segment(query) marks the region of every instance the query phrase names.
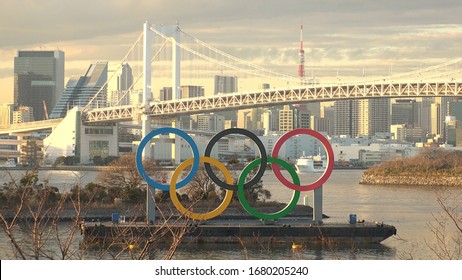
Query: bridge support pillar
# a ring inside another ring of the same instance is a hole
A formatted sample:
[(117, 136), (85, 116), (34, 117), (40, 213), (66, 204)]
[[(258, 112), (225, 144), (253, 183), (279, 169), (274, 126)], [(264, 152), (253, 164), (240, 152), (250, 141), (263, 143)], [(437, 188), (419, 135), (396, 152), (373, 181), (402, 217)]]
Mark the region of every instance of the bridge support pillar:
[(322, 220), (323, 210), (322, 211), (323, 205), (322, 207), (323, 201), (323, 186), (319, 186), (321, 187), (315, 189), (313, 192), (313, 223), (318, 224), (322, 224)]
[(155, 222), (155, 217), (156, 213), (155, 208), (155, 189), (147, 185), (146, 200), (146, 208), (147, 220), (147, 224), (154, 224)]
[[(174, 163), (175, 165), (179, 165), (181, 162), (181, 137), (177, 135), (174, 135), (174, 144), (172, 148), (172, 159), (174, 159)], [(180, 125), (180, 117), (176, 117), (172, 123), (172, 127), (181, 128)]]
[[(152, 98), (151, 87), (151, 61), (152, 34), (149, 23), (145, 22), (143, 26), (143, 97), (143, 104), (144, 111), (142, 117), (142, 138), (146, 137), (146, 135), (150, 133), (151, 129), (151, 119), (148, 114), (149, 110), (149, 102)], [(150, 187), (147, 183), (146, 202), (146, 220), (147, 224), (153, 224), (155, 221), (155, 200), (154, 202), (155, 189)], [(142, 156), (144, 160), (152, 156), (151, 149), (151, 140), (143, 151)]]
[[(147, 183), (146, 188), (147, 188), (146, 193), (146, 220), (147, 224), (153, 224), (155, 221), (156, 212), (155, 209), (155, 199), (154, 201), (155, 193), (155, 189), (151, 187)], [(151, 118), (147, 115), (142, 115), (142, 133), (143, 139), (151, 130)], [(142, 155), (144, 160), (152, 157), (151, 141), (146, 145)]]

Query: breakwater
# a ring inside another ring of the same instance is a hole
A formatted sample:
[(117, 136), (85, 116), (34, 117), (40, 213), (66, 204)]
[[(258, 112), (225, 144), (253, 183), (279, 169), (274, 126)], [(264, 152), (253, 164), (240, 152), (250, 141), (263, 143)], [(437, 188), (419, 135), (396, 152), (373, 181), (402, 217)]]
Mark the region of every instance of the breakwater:
[(369, 185), (404, 185), (427, 186), (439, 186), (458, 187), (462, 187), (462, 176), (444, 175), (428, 175), (424, 174), (406, 175), (388, 175), (368, 174), (364, 173), (361, 178), (359, 183)]

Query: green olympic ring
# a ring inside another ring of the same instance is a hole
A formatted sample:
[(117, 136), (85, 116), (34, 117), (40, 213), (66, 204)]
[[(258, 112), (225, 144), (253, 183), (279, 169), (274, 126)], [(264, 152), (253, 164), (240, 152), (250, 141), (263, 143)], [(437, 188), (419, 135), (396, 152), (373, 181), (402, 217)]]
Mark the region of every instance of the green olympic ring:
[[(261, 163), (261, 158), (258, 158), (247, 165), (241, 173), (239, 177), (238, 184), (238, 194), (239, 200), (244, 209), (250, 214), (254, 216), (263, 220), (275, 220), (285, 216), (292, 211), (295, 207), (299, 199), (300, 195), (300, 191), (294, 190), (292, 198), (290, 202), (286, 207), (279, 211), (271, 214), (266, 214), (259, 212), (252, 207), (249, 203), (245, 196), (244, 185), (246, 177), (252, 169)], [(268, 157), (268, 162), (277, 164), (286, 169), (290, 174), (295, 185), (300, 185), (300, 180), (296, 172), (292, 166), (285, 161), (277, 158)]]

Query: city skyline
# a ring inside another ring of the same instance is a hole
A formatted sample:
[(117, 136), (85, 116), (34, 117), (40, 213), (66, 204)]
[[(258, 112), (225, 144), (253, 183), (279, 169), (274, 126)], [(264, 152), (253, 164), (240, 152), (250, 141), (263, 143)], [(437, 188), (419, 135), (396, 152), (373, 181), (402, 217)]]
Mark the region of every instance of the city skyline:
[(279, 1), (227, 2), (195, 1), (195, 6), (187, 7), (179, 1), (99, 1), (90, 5), (63, 1), (43, 1), (39, 3), (24, 0), (4, 2), (0, 14), (0, 27), (2, 38), (0, 45), (0, 104), (12, 101), (13, 89), (13, 59), (18, 50), (47, 50), (60, 49), (66, 53), (66, 71), (65, 83), (72, 76), (78, 75), (94, 60), (120, 61), (129, 46), (141, 31), (142, 23), (146, 20), (154, 24), (173, 24), (177, 21), (185, 31), (204, 41), (238, 57), (280, 72), (296, 75), (298, 68), (299, 25), (304, 24), (305, 69), (307, 75), (325, 73), (335, 76), (337, 71), (341, 75), (386, 75), (388, 71), (405, 72), (445, 62), (457, 58), (462, 36), (462, 23), (458, 16), (462, 8), (456, 1), (388, 1), (382, 4), (375, 1), (300, 1), (283, 2)]

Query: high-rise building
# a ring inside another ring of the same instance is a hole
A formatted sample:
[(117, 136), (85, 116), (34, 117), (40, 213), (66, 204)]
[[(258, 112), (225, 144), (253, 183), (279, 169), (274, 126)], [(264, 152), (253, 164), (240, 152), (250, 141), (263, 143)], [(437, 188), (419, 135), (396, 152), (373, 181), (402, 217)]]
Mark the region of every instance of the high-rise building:
[(462, 147), (462, 121), (457, 121), (456, 128), (456, 141), (455, 146), (458, 147)]
[(294, 129), (294, 113), (292, 109), (291, 110), (289, 105), (285, 105), (284, 108), (285, 109), (279, 110), (279, 131), (290, 131)]
[(6, 126), (12, 123), (13, 119), (14, 104), (0, 104), (0, 126)]
[(359, 131), (358, 128), (358, 120), (357, 122), (358, 114), (358, 105), (357, 100), (343, 100), (334, 102), (334, 135), (346, 135), (352, 137), (356, 137)]
[(430, 108), (430, 112), (431, 118), (430, 116), (431, 122), (431, 126), (430, 133), (436, 135), (441, 135), (442, 133), (442, 127), (440, 118), (441, 118), (440, 108), (440, 104), (436, 103), (432, 103)]
[(54, 51), (18, 51), (17, 55), (14, 59), (14, 102), (15, 106), (24, 106), (33, 107), (34, 120), (43, 120), (47, 118), (45, 115), (45, 106), (50, 111), (56, 104), (62, 95), (64, 88), (64, 52), (58, 50)]
[[(180, 98), (190, 98), (201, 97), (205, 95), (205, 91), (203, 86), (187, 85), (180, 87)], [(160, 100), (163, 101), (172, 100), (173, 94), (172, 96), (173, 92), (172, 87), (164, 87), (160, 89)]]
[(457, 121), (456, 117), (452, 116), (447, 116), (445, 119), (445, 130), (446, 140), (445, 142), (450, 145), (455, 146), (457, 145), (457, 137), (456, 132), (457, 134), (457, 125), (458, 121)]
[[(238, 90), (238, 78), (235, 76), (227, 76), (215, 75), (214, 78), (214, 94), (216, 95), (224, 93), (228, 93), (237, 92)], [(236, 124), (237, 124), (237, 113), (236, 109), (231, 111), (223, 111), (216, 114), (223, 116), (224, 118), (225, 116), (225, 120), (230, 120)]]
[(96, 106), (104, 106), (107, 102), (107, 87), (106, 87), (108, 64), (107, 62), (97, 62), (90, 65), (84, 76), (70, 78), (66, 85), (66, 87), (60, 99), (50, 114), (50, 118), (61, 118), (65, 116), (68, 110), (69, 110), (76, 106), (86, 106), (91, 101), (94, 96), (98, 93), (97, 97), (91, 102)]
[(279, 114), (277, 109), (265, 108), (263, 113), (262, 114), (262, 121), (264, 129), (264, 135), (269, 135), (271, 131), (278, 131), (279, 129)]
[(420, 125), (426, 135), (431, 133), (431, 122), (432, 124), (431, 116), (431, 105), (433, 102), (433, 98), (423, 98), (420, 108), (421, 112), (420, 114), (421, 116), (421, 121)]
[(39, 140), (26, 140), (28, 141), (23, 141), (21, 144), (21, 151), (20, 162), (22, 165), (31, 166), (36, 166), (39, 164), (43, 157), (42, 149), (43, 147), (43, 141)]
[(265, 119), (264, 114), (269, 110), (266, 108), (253, 108), (251, 109), (246, 109), (238, 110), (237, 116), (237, 120), (236, 124), (238, 128), (244, 128), (252, 131), (260, 135), (269, 127), (265, 127)]
[(414, 99), (399, 99), (392, 105), (391, 120), (391, 124), (405, 124), (408, 128), (420, 127), (420, 112), (419, 103)]
[(320, 132), (324, 132), (328, 135), (333, 136), (334, 134), (334, 124), (335, 120), (334, 115), (334, 106), (330, 106), (328, 107), (323, 107), (322, 109), (320, 118), (315, 122), (315, 126), (314, 128), (315, 130)]
[(311, 124), (311, 112), (309, 111), (301, 111), (297, 110), (295, 114), (296, 119), (295, 122), (295, 128), (313, 128)]
[(362, 135), (369, 135), (373, 136), (377, 133), (386, 132), (390, 132), (390, 103), (389, 99), (366, 99), (362, 100), (353, 100), (339, 101), (335, 102), (334, 111), (334, 135), (349, 135), (352, 137), (356, 137)]
[(33, 111), (34, 111), (32, 107), (22, 106), (21, 106), (16, 109), (18, 110), (13, 111), (13, 119), (12, 124), (16, 124), (21, 123), (34, 121), (34, 116)]
[(396, 124), (390, 126), (390, 130), (393, 135), (393, 139), (397, 140), (398, 141), (405, 141), (407, 136), (406, 133), (406, 125), (404, 124)]
[(215, 75), (214, 78), (214, 94), (216, 95), (222, 93), (226, 93), (237, 92), (238, 90), (238, 78), (235, 76), (225, 76)]
[[(108, 64), (108, 78), (112, 78), (108, 83), (107, 92), (108, 90), (108, 102), (114, 106), (121, 105), (138, 104), (140, 101), (138, 95), (142, 92), (131, 89), (133, 83), (133, 75), (131, 66), (127, 63), (121, 64)], [(131, 90), (128, 92), (126, 91)]]
[(303, 105), (310, 114), (311, 116), (320, 117), (321, 114), (320, 113), (321, 109), (320, 102), (311, 102)]
[(172, 87), (164, 87), (160, 89), (160, 101), (163, 101), (172, 100), (173, 92)]
[(451, 101), (449, 104), (449, 115), (455, 117), (457, 121), (462, 123), (462, 100), (458, 101)]
[(133, 84), (133, 75), (131, 66), (127, 63), (124, 63), (121, 68), (121, 72), (120, 75), (117, 75), (117, 90), (122, 91), (129, 90)]
[(251, 117), (251, 121), (252, 123), (250, 129), (254, 130), (263, 131), (265, 130), (263, 119), (263, 115), (265, 111), (265, 108), (254, 108), (250, 110), (252, 110)]
[(368, 102), (368, 113), (367, 111), (369, 121), (368, 128), (368, 135), (374, 135), (381, 132), (390, 132), (390, 99), (386, 98), (379, 99), (371, 99), (367, 100)]
[(357, 120), (353, 119), (353, 121), (357, 121), (358, 133), (357, 131), (358, 135), (354, 135), (352, 136), (364, 135), (368, 135), (370, 134), (369, 129), (370, 118), (369, 110), (370, 112), (369, 105), (369, 100), (354, 100), (353, 102), (357, 104), (357, 110), (358, 108), (357, 116)]
[(312, 129), (326, 134), (331, 136), (334, 135), (334, 106), (330, 106), (328, 107), (322, 107), (321, 114), (321, 115), (318, 119), (314, 116), (310, 117), (313, 121), (313, 125)]
[(189, 98), (202, 97), (205, 95), (205, 91), (203, 86), (186, 85), (180, 87), (181, 94), (181, 98)]
[(247, 109), (245, 110), (239, 110), (238, 112), (237, 127), (241, 128), (253, 130), (252, 123), (252, 109)]
[(214, 114), (202, 114), (197, 116), (198, 130), (205, 131), (219, 131), (224, 129), (224, 126), (225, 122), (224, 117)]
[(440, 104), (440, 112), (439, 125), (441, 129), (441, 133), (440, 133), (443, 139), (446, 139), (444, 126), (445, 128), (445, 122), (446, 116), (450, 116), (450, 102), (454, 100), (454, 97), (449, 97), (444, 96), (446, 97), (440, 97), (435, 99), (436, 103)]
[[(268, 110), (268, 108), (264, 108), (260, 107), (261, 108), (254, 108), (250, 110), (252, 110), (251, 117), (251, 121), (252, 123), (250, 129), (255, 130), (253, 131), (258, 131), (258, 133), (264, 133), (265, 130), (270, 129), (267, 127), (265, 127), (265, 119), (264, 115)], [(261, 90), (269, 90), (270, 88), (270, 84), (268, 83), (261, 83), (258, 88)]]

